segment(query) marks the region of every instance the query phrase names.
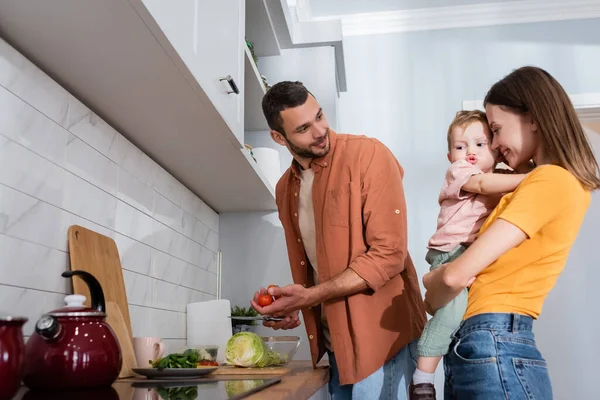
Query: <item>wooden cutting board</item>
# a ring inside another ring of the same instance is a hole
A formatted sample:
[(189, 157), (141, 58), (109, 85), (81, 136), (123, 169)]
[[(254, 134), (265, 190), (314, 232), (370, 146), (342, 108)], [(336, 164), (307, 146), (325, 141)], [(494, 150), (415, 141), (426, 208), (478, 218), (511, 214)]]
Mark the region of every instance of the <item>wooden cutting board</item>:
[(292, 371), (291, 369), (286, 367), (275, 367), (253, 368), (243, 368), (232, 366), (221, 366), (211, 375), (284, 375)]
[[(114, 331), (121, 345), (124, 361), (120, 377), (133, 376), (131, 367), (136, 365), (135, 356), (132, 365), (127, 349), (133, 349), (130, 316), (126, 292), (118, 250), (114, 240), (91, 230), (74, 224), (69, 229), (68, 233), (71, 270), (82, 270), (90, 273), (98, 280), (102, 287), (107, 305), (107, 321)], [(74, 293), (86, 296), (86, 305), (90, 306), (90, 295), (85, 281), (73, 276), (72, 280)], [(108, 307), (109, 303), (113, 303), (110, 311)]]
[(115, 333), (120, 344), (122, 356), (122, 365), (119, 378), (123, 378), (135, 376), (135, 374), (132, 369), (137, 367), (137, 362), (131, 337), (127, 331), (126, 325), (123, 317), (117, 304), (112, 301), (108, 301), (106, 305), (107, 318), (107, 322), (111, 327)]

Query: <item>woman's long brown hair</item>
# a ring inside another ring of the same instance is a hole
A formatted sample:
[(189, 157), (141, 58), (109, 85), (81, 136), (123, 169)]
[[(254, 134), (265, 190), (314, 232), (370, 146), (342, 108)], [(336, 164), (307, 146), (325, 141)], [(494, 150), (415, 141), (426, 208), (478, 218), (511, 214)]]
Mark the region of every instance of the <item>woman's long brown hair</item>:
[(592, 191), (600, 188), (600, 169), (574, 107), (563, 87), (547, 72), (540, 68), (527, 66), (517, 69), (493, 85), (485, 97), (484, 106), (489, 104), (506, 107), (521, 114), (529, 113), (541, 133), (544, 148), (550, 159), (555, 160), (556, 164), (566, 169), (574, 175), (588, 191)]

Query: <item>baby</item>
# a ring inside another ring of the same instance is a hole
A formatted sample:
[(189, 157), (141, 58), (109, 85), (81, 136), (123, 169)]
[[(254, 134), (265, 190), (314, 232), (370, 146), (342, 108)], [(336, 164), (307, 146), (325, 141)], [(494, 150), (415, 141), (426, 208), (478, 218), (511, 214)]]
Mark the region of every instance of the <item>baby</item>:
[[(437, 229), (429, 241), (426, 259), (432, 270), (457, 258), (476, 238), (480, 228), (486, 218), (497, 204), (503, 194), (514, 191), (526, 174), (506, 174), (494, 173), (497, 162), (497, 156), (491, 147), (492, 136), (485, 113), (477, 111), (458, 111), (448, 130), (448, 158), (451, 164), (447, 171), (439, 198), (440, 210), (437, 222)], [(418, 363), (410, 389), (410, 400), (435, 400), (434, 373), (441, 359), (447, 352), (454, 332), (459, 326), (467, 307), (468, 292), (465, 288), (461, 293), (446, 306), (438, 310), (428, 322), (418, 343)]]

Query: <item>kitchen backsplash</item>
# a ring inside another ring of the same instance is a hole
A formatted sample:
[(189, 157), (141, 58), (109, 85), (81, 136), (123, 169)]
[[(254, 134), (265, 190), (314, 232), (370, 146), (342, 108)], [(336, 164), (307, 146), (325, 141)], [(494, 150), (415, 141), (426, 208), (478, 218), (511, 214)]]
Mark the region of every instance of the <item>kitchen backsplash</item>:
[(134, 336), (162, 336), (170, 350), (184, 345), (186, 336), (186, 305), (191, 302), (215, 299), (217, 291), (217, 251), (219, 247), (219, 215), (150, 158), (4, 41), (0, 38), (0, 312), (23, 315), (30, 319), (23, 331), (29, 337), (37, 319), (44, 312), (62, 306), (64, 296), (71, 291), (70, 281), (60, 276), (61, 272), (69, 269), (67, 230), (72, 225), (80, 225), (113, 238), (118, 246), (126, 285)]

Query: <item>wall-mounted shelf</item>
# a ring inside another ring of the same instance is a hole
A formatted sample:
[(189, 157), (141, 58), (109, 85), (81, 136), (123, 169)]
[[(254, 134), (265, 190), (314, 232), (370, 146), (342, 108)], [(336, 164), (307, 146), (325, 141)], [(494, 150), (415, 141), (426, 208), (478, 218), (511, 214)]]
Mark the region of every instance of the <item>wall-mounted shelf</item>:
[(244, 113), (244, 127), (245, 131), (270, 130), (264, 116), (262, 109), (262, 99), (266, 91), (266, 89), (256, 65), (247, 46), (245, 46), (245, 85), (244, 102), (245, 106)]
[(266, 0), (245, 0), (246, 4), (246, 39), (254, 44), (254, 51), (257, 57), (280, 55), (280, 48), (270, 14), (267, 7)]

